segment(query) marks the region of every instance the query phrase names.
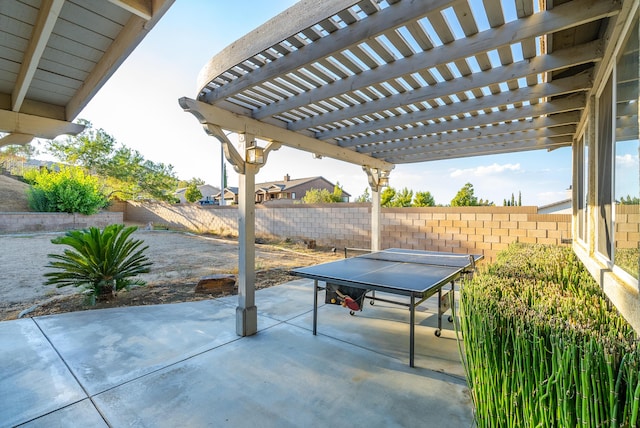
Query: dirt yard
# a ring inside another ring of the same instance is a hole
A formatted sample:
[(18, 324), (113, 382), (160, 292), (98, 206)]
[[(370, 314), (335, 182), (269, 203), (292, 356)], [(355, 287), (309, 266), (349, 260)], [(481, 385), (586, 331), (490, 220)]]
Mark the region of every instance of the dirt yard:
[[(236, 241), (169, 231), (154, 231), (138, 230), (133, 236), (144, 241), (149, 247), (146, 253), (152, 262), (151, 272), (139, 277), (147, 282), (147, 286), (134, 288), (129, 292), (122, 292), (110, 302), (99, 303), (95, 308), (180, 302), (214, 298), (219, 296), (194, 293), (194, 288), (201, 277), (217, 273), (238, 273), (238, 245)], [(0, 235), (0, 265), (2, 269), (0, 277), (0, 320), (15, 319), (24, 311), (23, 317), (89, 309), (82, 297), (77, 294), (79, 290), (72, 287), (60, 288), (44, 285), (45, 280), (43, 276), (48, 262), (47, 253), (61, 253), (65, 247), (50, 242), (57, 234), (23, 234), (17, 235)], [(257, 289), (296, 279), (288, 275), (288, 269), (334, 260), (341, 256), (325, 249), (309, 250), (303, 245), (285, 244), (272, 245), (256, 244)]]

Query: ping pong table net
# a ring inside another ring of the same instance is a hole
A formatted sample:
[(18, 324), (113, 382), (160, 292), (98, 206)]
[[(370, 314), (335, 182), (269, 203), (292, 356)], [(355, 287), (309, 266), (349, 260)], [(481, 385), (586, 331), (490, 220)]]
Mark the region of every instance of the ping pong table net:
[(473, 255), (461, 254), (441, 254), (437, 253), (425, 254), (420, 254), (411, 252), (393, 251), (382, 250), (357, 256), (359, 258), (364, 258), (368, 259), (392, 262), (422, 264), (441, 267), (446, 267), (475, 268), (475, 260)]

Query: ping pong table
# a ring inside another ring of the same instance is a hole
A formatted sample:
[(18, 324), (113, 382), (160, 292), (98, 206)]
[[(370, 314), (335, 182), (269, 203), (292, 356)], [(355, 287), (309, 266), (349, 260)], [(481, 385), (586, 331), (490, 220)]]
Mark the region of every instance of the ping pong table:
[[(317, 335), (318, 291), (334, 289), (342, 299), (343, 307), (346, 299), (352, 316), (356, 310), (361, 310), (365, 298), (370, 299), (372, 304), (377, 300), (409, 307), (410, 311), (410, 366), (414, 368), (415, 336), (415, 307), (438, 292), (438, 328), (435, 333), (439, 338), (442, 327), (442, 316), (449, 308), (449, 299), (453, 294), (455, 281), (462, 275), (472, 273), (476, 262), (482, 259), (482, 255), (457, 254), (429, 251), (392, 248), (312, 266), (293, 269), (291, 274), (314, 280), (313, 334)], [(410, 297), (408, 303), (374, 296), (376, 291)], [(353, 299), (339, 291), (340, 287), (350, 290), (357, 289), (362, 291), (361, 299)], [(450, 283), (452, 289), (443, 295), (442, 287)], [(318, 286), (320, 281), (325, 282), (325, 287)]]

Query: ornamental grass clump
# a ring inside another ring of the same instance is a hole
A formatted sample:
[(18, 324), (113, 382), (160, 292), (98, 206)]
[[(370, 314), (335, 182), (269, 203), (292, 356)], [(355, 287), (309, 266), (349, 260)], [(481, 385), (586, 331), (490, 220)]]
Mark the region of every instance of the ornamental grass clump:
[(86, 295), (90, 304), (95, 304), (96, 300), (105, 300), (113, 296), (119, 291), (123, 289), (129, 290), (132, 285), (144, 285), (145, 282), (134, 278), (140, 274), (149, 272), (151, 263), (144, 253), (148, 246), (142, 246), (144, 241), (129, 237), (138, 227), (126, 227), (121, 224), (112, 224), (101, 230), (95, 227), (83, 230), (75, 230), (69, 231), (63, 236), (52, 239), (52, 243), (70, 246), (71, 248), (64, 250), (63, 254), (49, 254), (48, 257), (54, 259), (46, 266), (55, 270), (44, 274), (47, 285), (84, 287)]
[(640, 397), (640, 353), (637, 336), (631, 327), (611, 306), (595, 282), (568, 247), (514, 244), (463, 286), (461, 300), (460, 329), (464, 346), (461, 351), (475, 408), (477, 427), (640, 427), (639, 411)]

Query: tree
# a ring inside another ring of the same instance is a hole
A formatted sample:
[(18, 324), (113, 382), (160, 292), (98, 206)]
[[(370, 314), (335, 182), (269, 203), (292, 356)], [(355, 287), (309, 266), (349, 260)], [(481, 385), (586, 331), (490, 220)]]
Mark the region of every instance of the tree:
[(395, 197), (394, 197), (392, 202), (392, 206), (397, 207), (410, 207), (412, 203), (413, 197), (413, 191), (408, 189), (409, 188), (405, 187), (403, 189), (396, 193)]
[(90, 303), (95, 304), (96, 299), (101, 300), (107, 299), (123, 289), (128, 289), (133, 285), (144, 285), (144, 281), (131, 279), (140, 274), (149, 272), (151, 263), (144, 253), (148, 246), (142, 247), (143, 241), (130, 238), (131, 234), (137, 229), (135, 226), (127, 227), (123, 225), (114, 224), (105, 227), (103, 231), (95, 227), (85, 230), (74, 230), (67, 232), (64, 236), (55, 238), (50, 241), (54, 244), (66, 245), (72, 248), (64, 250), (63, 254), (49, 254), (48, 258), (55, 259), (46, 266), (56, 270), (43, 274), (47, 278), (46, 285), (84, 287), (88, 292)]
[(363, 203), (367, 203), (371, 202), (371, 196), (369, 193), (369, 189), (370, 188), (366, 187), (362, 195), (361, 195), (357, 197), (356, 202)]
[[(522, 198), (521, 193), (520, 191), (518, 195), (518, 199), (517, 202), (513, 193), (512, 193), (510, 199), (504, 199), (503, 202), (503, 206), (522, 206)], [(487, 205), (495, 205), (492, 203), (488, 203), (490, 204), (484, 204)], [(482, 203), (479, 204), (482, 205)]]
[(301, 200), (304, 204), (309, 204), (333, 203), (332, 194), (326, 189), (309, 189), (305, 194)]
[(46, 169), (26, 171), (24, 177), (31, 185), (28, 194), (28, 199), (31, 209), (40, 212), (56, 212), (79, 213), (87, 215), (94, 214), (108, 205), (108, 199), (102, 191), (96, 178), (88, 175), (79, 167), (64, 167), (58, 172), (51, 172)]
[(413, 206), (418, 207), (430, 207), (435, 206), (435, 200), (429, 191), (424, 192), (420, 191), (415, 193), (413, 202)]
[(190, 183), (195, 182), (197, 186), (203, 185), (206, 184), (205, 181), (199, 178), (195, 177), (191, 178), (193, 179), (187, 180), (179, 180), (177, 183), (177, 187), (180, 188), (184, 188), (188, 187)]
[(109, 191), (109, 196), (116, 194), (123, 199), (142, 198), (149, 198), (167, 201), (174, 201), (174, 192), (177, 187), (177, 180), (172, 166), (146, 160), (142, 154), (123, 145), (118, 147), (116, 140), (102, 129), (94, 130), (88, 121), (80, 120), (86, 127), (82, 133), (76, 136), (70, 137), (62, 141), (50, 141), (47, 147), (48, 151), (63, 162), (84, 168), (92, 174), (100, 176), (105, 186)]
[(474, 196), (474, 191), (472, 183), (466, 183), (458, 192), (451, 202), (451, 206), (477, 206), (478, 202), (477, 197)]
[(198, 187), (198, 183), (194, 180), (191, 180), (186, 188), (185, 193), (185, 198), (188, 202), (193, 203), (201, 199), (203, 195)]
[(59, 141), (53, 140), (48, 142), (47, 149), (51, 154), (64, 163), (72, 165), (81, 166), (89, 170), (92, 174), (101, 173), (105, 165), (110, 159), (116, 147), (116, 142), (114, 138), (108, 134), (102, 129), (95, 130), (90, 122), (81, 118), (78, 122), (86, 127), (81, 133), (75, 136), (70, 136), (63, 140)]
[(637, 196), (631, 197), (631, 195), (627, 195), (627, 197), (621, 197), (618, 203), (622, 205), (640, 205), (640, 198), (636, 197)]
[(381, 193), (380, 197), (381, 201), (381, 206), (386, 207), (390, 207), (392, 206), (392, 202), (396, 194), (396, 190), (392, 187), (386, 187)]
[(331, 195), (331, 202), (337, 202), (335, 203), (341, 202), (343, 201), (342, 196), (343, 192), (342, 188), (339, 184), (339, 182), (337, 182), (334, 186), (333, 192)]

